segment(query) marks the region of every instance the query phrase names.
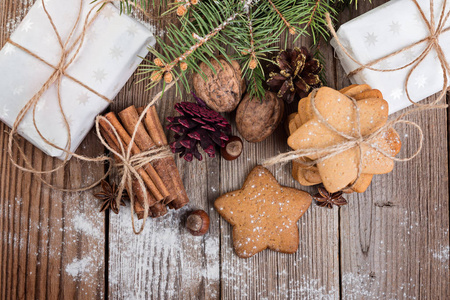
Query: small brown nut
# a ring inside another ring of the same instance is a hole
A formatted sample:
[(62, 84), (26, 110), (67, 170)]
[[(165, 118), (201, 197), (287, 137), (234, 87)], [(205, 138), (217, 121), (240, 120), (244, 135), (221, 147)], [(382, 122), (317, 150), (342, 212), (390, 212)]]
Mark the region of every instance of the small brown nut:
[(277, 97), (275, 93), (266, 91), (265, 96), (260, 100), (255, 97), (252, 99), (247, 93), (237, 109), (236, 116), (236, 125), (239, 132), (246, 141), (254, 143), (262, 141), (271, 135), (279, 125), (282, 119), (284, 110), (284, 104), (282, 99)]
[(205, 234), (208, 230), (209, 228), (210, 220), (208, 215), (205, 211), (201, 210), (196, 210), (192, 212), (191, 212), (188, 217), (186, 221), (186, 227), (192, 235), (196, 236), (200, 236)]
[(226, 142), (224, 147), (219, 150), (221, 150), (221, 154), (224, 159), (229, 161), (233, 160), (237, 158), (241, 155), (243, 148), (243, 143), (241, 139), (237, 136), (231, 136), (227, 142)]
[(214, 69), (213, 71), (207, 64), (203, 62), (200, 64), (200, 68), (206, 80), (203, 78), (201, 73), (195, 73), (193, 76), (193, 86), (198, 97), (204, 100), (207, 105), (212, 109), (218, 112), (231, 112), (236, 108), (242, 98), (246, 88), (239, 64), (235, 61), (229, 62), (224, 58), (219, 56), (217, 59), (211, 57), (210, 62)]

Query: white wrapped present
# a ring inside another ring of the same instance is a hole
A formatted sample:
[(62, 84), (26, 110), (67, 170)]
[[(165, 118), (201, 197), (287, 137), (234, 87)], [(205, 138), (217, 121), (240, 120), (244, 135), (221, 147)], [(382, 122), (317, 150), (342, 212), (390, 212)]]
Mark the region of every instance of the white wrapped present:
[[(430, 32), (418, 8), (412, 0), (392, 0), (340, 26), (337, 35), (340, 41), (347, 51), (359, 62), (365, 65), (396, 52), (401, 51), (390, 58), (383, 59), (371, 67), (377, 69), (386, 70), (400, 68), (412, 62), (422, 54), (428, 45), (428, 39), (408, 49), (408, 47), (430, 36)], [(371, 70), (365, 68), (350, 77), (351, 81), (358, 84), (366, 83), (382, 92), (384, 97), (388, 101), (391, 114), (413, 104), (407, 98), (405, 86), (407, 75), (416, 64), (415, 63), (403, 69), (391, 72), (383, 72)], [(407, 83), (407, 89), (412, 101), (417, 102), (442, 90), (444, 82), (443, 70), (434, 47), (417, 66), (413, 71)], [(360, 66), (349, 58), (337, 44), (334, 38), (331, 43), (335, 50), (345, 71), (349, 74)], [(445, 56), (450, 59), (450, 31), (444, 31), (450, 27), (450, 17), (443, 25), (443, 32), (439, 34), (438, 42)], [(434, 0), (434, 12), (436, 29), (442, 13), (447, 14), (450, 8), (450, 2), (443, 6), (446, 0)], [(431, 21), (430, 8), (430, 0), (417, 0), (427, 20)]]
[[(144, 26), (126, 15), (121, 15), (115, 5), (107, 4), (99, 11), (99, 16), (94, 17), (100, 6), (96, 7), (88, 18), (94, 22), (88, 28), (81, 48), (73, 63), (66, 69), (66, 74), (83, 84), (83, 86), (66, 76), (62, 76), (60, 91), (62, 108), (70, 127), (71, 141), (70, 151), (74, 152), (94, 123), (95, 116), (104, 110), (109, 104), (100, 95), (112, 100), (131, 76), (147, 53), (147, 46), (156, 43), (152, 33)], [(0, 52), (0, 120), (12, 128), (18, 114), (34, 95), (39, 91), (55, 70), (23, 50), (8, 42)], [(57, 36), (42, 5), (42, 0), (38, 0), (9, 39), (27, 49), (49, 64), (57, 67), (62, 51)], [(68, 131), (58, 104), (57, 87), (54, 83), (41, 96), (35, 107), (35, 119), (38, 130), (50, 142), (66, 150)], [(44, 0), (44, 4), (63, 42), (67, 40), (79, 14), (80, 3), (82, 3), (80, 21), (68, 45), (81, 36), (85, 19), (95, 3), (91, 5), (92, 0)], [(33, 124), (33, 109), (30, 109), (18, 127), (18, 132), (24, 137), (47, 154), (61, 159), (65, 157), (64, 151), (51, 146), (40, 137)], [(66, 63), (73, 57), (77, 46), (68, 55)]]

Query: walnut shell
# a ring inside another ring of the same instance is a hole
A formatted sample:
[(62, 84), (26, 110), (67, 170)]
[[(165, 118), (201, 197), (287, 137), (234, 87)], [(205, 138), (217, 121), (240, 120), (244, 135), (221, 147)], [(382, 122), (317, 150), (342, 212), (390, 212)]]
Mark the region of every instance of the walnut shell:
[(216, 71), (216, 73), (204, 62), (200, 63), (200, 68), (207, 78), (206, 82), (200, 73), (195, 73), (193, 77), (193, 84), (196, 94), (212, 109), (218, 112), (231, 112), (238, 106), (246, 87), (245, 82), (242, 78), (242, 73), (239, 65), (235, 60), (230, 63), (222, 57), (218, 57), (219, 63), (215, 58), (210, 59), (210, 62)]
[(277, 97), (275, 93), (266, 91), (264, 98), (261, 101), (256, 98), (251, 99), (248, 93), (245, 95), (238, 108), (236, 114), (236, 124), (239, 132), (248, 142), (252, 142), (254, 143), (262, 141), (271, 135), (279, 125), (282, 119), (284, 110), (284, 104), (282, 99)]

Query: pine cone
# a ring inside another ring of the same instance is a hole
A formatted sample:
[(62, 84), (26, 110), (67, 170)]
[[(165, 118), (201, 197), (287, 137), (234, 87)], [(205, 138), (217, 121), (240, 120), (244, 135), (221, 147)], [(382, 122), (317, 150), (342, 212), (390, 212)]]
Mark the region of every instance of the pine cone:
[(271, 91), (276, 92), (278, 97), (289, 103), (307, 96), (314, 88), (318, 88), (322, 86), (322, 83), (318, 75), (322, 68), (322, 66), (319, 61), (311, 56), (305, 47), (289, 49), (280, 52), (275, 59), (274, 63), (269, 68), (269, 79), (266, 81)]
[(183, 102), (175, 104), (174, 108), (182, 115), (178, 117), (168, 117), (167, 120), (171, 123), (166, 127), (175, 132), (175, 141), (170, 144), (171, 149), (173, 153), (177, 153), (187, 161), (192, 161), (193, 157), (201, 161), (203, 158), (198, 149), (197, 145), (200, 144), (201, 148), (211, 157), (215, 157), (215, 146), (224, 147), (225, 143), (229, 139), (228, 135), (231, 131), (231, 126), (226, 119), (216, 112), (206, 107), (205, 102), (193, 94), (198, 103), (187, 102)]

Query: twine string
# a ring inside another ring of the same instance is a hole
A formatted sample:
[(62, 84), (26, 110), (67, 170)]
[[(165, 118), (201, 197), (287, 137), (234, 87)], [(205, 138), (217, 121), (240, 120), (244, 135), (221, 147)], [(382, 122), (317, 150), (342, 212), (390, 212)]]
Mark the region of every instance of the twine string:
[[(270, 166), (276, 164), (284, 164), (294, 160), (303, 159), (309, 159), (306, 161), (301, 161), (301, 164), (308, 166), (313, 166), (321, 163), (328, 159), (333, 157), (348, 150), (356, 148), (358, 152), (358, 156), (357, 175), (354, 181), (349, 185), (344, 188), (352, 188), (356, 183), (362, 174), (364, 161), (362, 147), (366, 146), (372, 149), (386, 157), (395, 161), (403, 162), (411, 160), (419, 154), (423, 146), (423, 130), (418, 124), (402, 119), (407, 115), (418, 110), (411, 110), (404, 113), (395, 119), (386, 123), (382, 126), (372, 133), (365, 136), (362, 135), (361, 129), (360, 110), (355, 99), (349, 96), (343, 95), (351, 101), (354, 108), (355, 115), (356, 133), (354, 136), (339, 130), (328, 122), (317, 108), (315, 101), (317, 93), (319, 89), (314, 89), (310, 95), (310, 102), (312, 110), (319, 123), (324, 125), (329, 130), (343, 138), (343, 142), (330, 146), (322, 148), (312, 148), (290, 151), (268, 159), (263, 162), (263, 166)], [(412, 155), (402, 158), (398, 158), (376, 145), (374, 141), (388, 130), (401, 123), (415, 127), (419, 135), (419, 144), (417, 149)], [(317, 159), (309, 160), (312, 156), (318, 157)], [(419, 110), (426, 110), (423, 108), (418, 108)]]
[[(364, 64), (353, 57), (341, 42), (332, 24), (331, 16), (327, 13), (326, 16), (326, 21), (329, 29), (340, 49), (355, 63), (360, 66), (349, 73), (348, 76), (352, 76), (366, 69), (378, 72), (393, 72), (404, 69), (408, 67), (413, 66), (408, 72), (404, 85), (405, 93), (408, 99), (413, 105), (427, 107), (436, 105), (444, 99), (448, 88), (448, 77), (447, 72), (450, 72), (450, 66), (439, 42), (439, 36), (444, 33), (450, 31), (450, 28), (443, 29), (450, 15), (450, 11), (445, 12), (447, 0), (443, 1), (442, 9), (439, 16), (438, 26), (435, 26), (434, 5), (434, 0), (430, 0), (430, 22), (426, 17), (424, 12), (416, 0), (411, 0), (415, 5), (430, 35), (401, 49), (370, 62)], [(443, 83), (442, 90), (436, 100), (428, 104), (423, 104), (417, 103), (411, 99), (408, 88), (409, 80), (413, 72), (423, 61), (430, 53), (433, 50), (435, 50), (443, 73)], [(389, 69), (381, 69), (371, 67), (378, 63), (404, 52), (422, 43), (426, 43), (425, 50), (410, 62), (400, 67)]]
[[(177, 82), (178, 78), (169, 84), (161, 91), (149, 102), (140, 115), (137, 124), (134, 129), (130, 142), (127, 146), (124, 145), (120, 136), (117, 131), (108, 119), (102, 116), (98, 116), (95, 121), (95, 126), (97, 135), (100, 141), (110, 152), (116, 156), (119, 162), (114, 165), (120, 168), (121, 178), (118, 187), (118, 193), (116, 199), (117, 206), (119, 205), (125, 188), (129, 193), (130, 199), (132, 227), (135, 234), (140, 234), (144, 229), (149, 209), (149, 201), (147, 193), (143, 193), (144, 199), (144, 216), (143, 221), (138, 232), (135, 228), (134, 209), (135, 198), (133, 193), (132, 182), (133, 178), (136, 178), (142, 191), (146, 189), (145, 183), (136, 170), (140, 167), (155, 160), (171, 156), (172, 154), (168, 146), (155, 147), (147, 151), (144, 151), (139, 154), (132, 155), (131, 151), (135, 140), (139, 124), (142, 124), (142, 121), (148, 111), (162, 96), (164, 90), (169, 90)], [(119, 144), (120, 152), (118, 152), (109, 145), (104, 139), (100, 131), (100, 120), (109, 126)]]
[[(101, 0), (91, 6), (83, 22), (81, 18), (83, 9), (83, 0), (80, 0), (77, 17), (66, 40), (63, 40), (52, 18), (45, 5), (45, 1), (41, 0), (42, 6), (62, 51), (56, 66), (50, 63), (29, 49), (9, 39), (6, 41), (54, 70), (42, 86), (30, 99), (19, 112), (9, 133), (8, 146), (9, 157), (13, 165), (20, 170), (35, 175), (43, 183), (51, 188), (66, 192), (79, 192), (88, 190), (96, 186), (109, 175), (115, 163), (111, 156), (101, 155), (97, 157), (88, 157), (71, 152), (71, 128), (62, 105), (61, 90), (62, 79), (67, 78), (110, 104), (112, 101), (84, 83), (68, 74), (66, 71), (79, 55), (88, 30), (99, 15), (105, 4), (115, 2), (111, 0)], [(95, 124), (98, 138), (106, 148), (119, 158), (118, 166), (123, 170), (119, 186), (119, 192), (116, 201), (119, 206), (124, 189), (128, 188), (130, 194), (133, 231), (137, 234), (141, 233), (145, 225), (145, 221), (148, 216), (149, 206), (146, 192), (144, 195), (144, 220), (139, 231), (135, 229), (134, 218), (134, 197), (132, 187), (132, 179), (136, 178), (143, 191), (147, 187), (136, 169), (156, 159), (167, 157), (171, 154), (167, 147), (161, 147), (145, 151), (138, 155), (131, 156), (131, 147), (134, 141), (138, 126), (135, 127), (131, 142), (125, 150), (124, 145), (120, 144), (121, 154), (113, 150), (101, 136), (98, 123), (99, 117)], [(49, 146), (64, 152), (64, 160), (55, 167), (48, 170), (39, 170), (35, 168), (16, 139), (18, 128), (31, 108), (32, 112), (33, 125), (41, 139)], [(71, 156), (83, 161), (99, 163), (109, 163), (109, 167), (105, 174), (97, 181), (85, 187), (67, 189), (56, 186), (44, 179), (43, 175), (53, 174), (66, 166)], [(56, 84), (58, 106), (67, 134), (67, 141), (65, 147), (61, 147), (46, 138), (38, 127), (36, 120), (36, 107), (42, 96), (53, 84)], [(150, 107), (156, 103), (162, 96), (162, 92), (159, 92), (146, 107), (139, 120), (139, 124)], [(19, 164), (13, 155), (14, 144), (19, 152), (19, 156), (23, 161), (23, 165)], [(133, 5), (135, 9), (140, 10), (146, 17), (152, 18), (140, 5)], [(81, 22), (83, 25), (81, 33), (70, 43)], [(104, 119), (109, 124), (117, 139), (121, 141), (117, 132), (108, 121)], [(168, 91), (173, 85), (175, 81), (165, 87)], [(73, 52), (72, 57), (68, 56)]]
[[(330, 130), (345, 139), (343, 142), (324, 148), (312, 148), (290, 151), (271, 158), (263, 162), (263, 166), (268, 166), (281, 163), (285, 163), (302, 158), (307, 160), (300, 163), (307, 166), (314, 166), (334, 156), (350, 149), (357, 148), (359, 154), (356, 179), (351, 183), (350, 188), (354, 186), (362, 174), (363, 162), (362, 148), (364, 145), (372, 149), (393, 161), (402, 162), (410, 161), (418, 155), (422, 149), (423, 145), (424, 136), (422, 128), (416, 123), (403, 119), (408, 115), (428, 110), (447, 108), (447, 104), (439, 104), (446, 95), (448, 84), (448, 76), (447, 74), (450, 70), (449, 64), (443, 51), (439, 43), (439, 36), (444, 33), (450, 30), (450, 28), (444, 29), (445, 24), (450, 16), (450, 11), (445, 13), (447, 0), (444, 1), (437, 26), (435, 26), (434, 5), (434, 1), (430, 0), (430, 22), (426, 17), (422, 9), (416, 0), (412, 0), (417, 8), (429, 32), (429, 36), (399, 50), (368, 63), (364, 64), (355, 59), (343, 45), (338, 37), (334, 28), (329, 14), (326, 14), (326, 20), (329, 29), (340, 49), (354, 62), (360, 66), (348, 74), (350, 76), (354, 75), (365, 69), (380, 72), (393, 72), (412, 66), (407, 75), (404, 86), (408, 100), (412, 103), (415, 107), (402, 113), (393, 120), (387, 122), (374, 132), (366, 136), (362, 136), (361, 129), (360, 112), (355, 99), (345, 96), (352, 101), (356, 114), (356, 136), (349, 135), (336, 129), (325, 119), (315, 105), (316, 89), (311, 93), (310, 100), (312, 109), (316, 118)], [(434, 48), (443, 72), (443, 88), (437, 99), (428, 104), (420, 104), (413, 101), (410, 97), (408, 89), (408, 83), (412, 73), (423, 61)], [(397, 124), (405, 124), (413, 127), (418, 131), (419, 137), (419, 143), (415, 152), (409, 156), (402, 158), (398, 158), (376, 145), (374, 140)], [(401, 67), (390, 69), (379, 69), (371, 67), (382, 61), (408, 50), (422, 43), (427, 43), (423, 52), (410, 62)], [(308, 159), (313, 156), (320, 158), (313, 160)]]

